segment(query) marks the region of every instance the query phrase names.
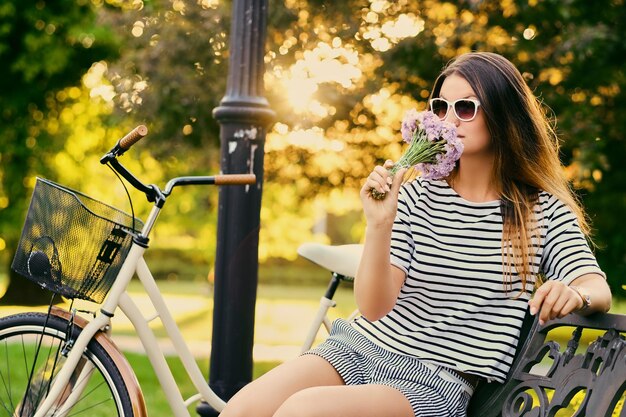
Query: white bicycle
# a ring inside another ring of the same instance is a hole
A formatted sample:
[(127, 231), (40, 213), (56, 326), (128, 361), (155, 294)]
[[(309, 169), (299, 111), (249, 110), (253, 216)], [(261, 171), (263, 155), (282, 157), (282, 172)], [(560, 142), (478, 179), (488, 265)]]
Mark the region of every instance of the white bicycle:
[[(143, 346), (175, 417), (190, 417), (188, 407), (198, 401), (206, 401), (214, 410), (221, 411), (225, 404), (210, 388), (173, 318), (143, 257), (148, 247), (150, 234), (165, 203), (175, 187), (194, 185), (252, 185), (257, 179), (251, 174), (181, 177), (170, 180), (163, 190), (154, 185), (145, 185), (120, 164), (117, 158), (147, 133), (145, 126), (139, 126), (119, 141), (101, 160), (148, 197), (153, 206), (145, 222), (80, 193), (44, 179), (37, 179), (18, 249), (12, 265), (14, 270), (55, 293), (71, 299), (88, 300), (100, 304), (99, 311), (88, 321), (84, 313), (72, 308), (65, 310), (51, 306), (47, 313), (26, 312), (0, 318), (0, 410), (10, 417), (78, 416), (147, 416), (143, 395), (132, 368), (111, 338), (111, 319), (119, 309), (127, 316)], [(355, 273), (361, 249), (357, 244), (337, 247), (310, 244), (300, 247), (300, 254), (334, 272), (302, 349), (309, 349), (321, 325), (330, 326), (326, 313), (334, 305), (333, 296), (338, 284)], [(186, 400), (182, 395), (149, 324), (157, 318), (161, 321), (197, 393)], [(128, 294), (127, 288), (134, 274), (138, 277), (156, 312), (152, 317), (146, 317)]]
[[(353, 244), (333, 246), (314, 243), (304, 243), (298, 247), (298, 254), (303, 257), (317, 264), (330, 272), (331, 276), (328, 286), (325, 293), (321, 298), (317, 312), (310, 325), (304, 342), (301, 348), (301, 352), (305, 352), (311, 348), (320, 329), (324, 327), (327, 333), (330, 332), (331, 324), (328, 314), (329, 309), (336, 306), (334, 298), (337, 289), (342, 282), (352, 282), (356, 274), (363, 250), (363, 245), (359, 244)], [(350, 321), (360, 313), (356, 310), (346, 319)]]

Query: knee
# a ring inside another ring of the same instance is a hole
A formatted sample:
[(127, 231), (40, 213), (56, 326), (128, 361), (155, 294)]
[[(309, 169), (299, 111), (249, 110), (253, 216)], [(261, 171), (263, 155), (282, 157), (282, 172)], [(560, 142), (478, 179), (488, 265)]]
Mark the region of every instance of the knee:
[(220, 417), (238, 417), (261, 416), (271, 417), (271, 412), (267, 413), (260, 413), (259, 407), (262, 407), (263, 403), (246, 391), (247, 391), (245, 386), (244, 388), (230, 399), (223, 410), (219, 414)]
[(313, 417), (321, 415), (319, 405), (320, 405), (319, 398), (316, 394), (314, 389), (309, 388), (295, 393), (288, 398), (277, 410), (273, 417)]
[(243, 417), (257, 414), (251, 410), (251, 404), (244, 401), (238, 401), (234, 398), (228, 402), (225, 407), (220, 413), (220, 417)]

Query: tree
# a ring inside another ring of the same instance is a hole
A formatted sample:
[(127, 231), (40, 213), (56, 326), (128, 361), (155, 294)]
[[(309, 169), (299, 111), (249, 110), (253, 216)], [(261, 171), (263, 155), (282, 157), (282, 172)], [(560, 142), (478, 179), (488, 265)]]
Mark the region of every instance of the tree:
[[(597, 230), (598, 258), (616, 291), (626, 270), (624, 258), (624, 227), (612, 214), (612, 209), (626, 204), (621, 196), (624, 172), (619, 162), (626, 150), (622, 139), (624, 95), (624, 47), (625, 10), (621, 1), (609, 0), (592, 3), (582, 0), (480, 1), (354, 0), (335, 2), (316, 0), (288, 0), (271, 3), (268, 33), (266, 90), (270, 103), (279, 116), (266, 144), (266, 193), (293, 193), (294, 208), (319, 204), (320, 196), (357, 190), (361, 180), (376, 162), (396, 158), (401, 151), (398, 130), (403, 111), (411, 107), (423, 109), (435, 77), (450, 58), (471, 50), (495, 51), (506, 56), (515, 63), (557, 121), (562, 140), (562, 157), (573, 184), (583, 197)], [(129, 79), (145, 81), (140, 92), (126, 88), (129, 97), (140, 97), (145, 103), (132, 108), (146, 117), (158, 118), (159, 130), (175, 132), (174, 137), (183, 138), (186, 123), (201, 137), (183, 142), (213, 143), (217, 131), (211, 121), (196, 122), (203, 110), (189, 101), (213, 107), (223, 88), (224, 39), (226, 10), (209, 1), (175, 3), (154, 2), (126, 18), (126, 29), (132, 26), (138, 50), (121, 61), (118, 87), (130, 86)], [(262, 244), (274, 247), (272, 235), (284, 245), (284, 234), (261, 231)], [(278, 221), (279, 210), (267, 208), (263, 215), (268, 228)], [(295, 217), (291, 224), (301, 230), (306, 225)], [(261, 253), (282, 253), (269, 249)]]
[[(622, 192), (626, 171), (621, 161), (626, 152), (623, 136), (626, 81), (624, 74), (626, 11), (621, 0), (603, 0), (599, 2), (547, 0), (364, 1), (278, 0), (271, 3), (268, 30), (266, 89), (272, 108), (278, 112), (277, 122), (266, 140), (265, 191), (261, 235), (261, 256), (294, 257), (298, 242), (304, 239), (330, 240), (311, 231), (319, 212), (358, 212), (359, 206), (356, 190), (373, 165), (399, 156), (402, 148), (398, 132), (403, 112), (412, 106), (423, 110), (435, 77), (450, 58), (473, 49), (499, 52), (514, 62), (557, 121), (562, 142), (562, 158), (572, 182), (582, 196), (596, 230), (597, 256), (617, 295), (626, 269), (625, 227), (614, 213), (626, 207)], [(97, 9), (99, 19), (114, 28), (123, 48), (118, 59), (108, 59), (106, 76), (115, 88), (118, 117), (148, 124), (150, 131), (150, 151), (169, 172), (205, 172), (218, 169), (218, 128), (210, 113), (224, 93), (230, 4), (216, 1), (157, 0), (149, 2), (120, 2), (123, 7)], [(23, 144), (24, 160), (35, 165), (30, 148)], [(11, 183), (21, 184), (25, 171), (14, 171)], [(41, 103), (31, 109), (31, 117), (42, 117)], [(356, 241), (361, 237), (358, 224), (349, 230)], [(4, 209), (0, 218), (3, 228), (22, 220), (5, 221)], [(58, 147), (52, 133), (44, 146)], [(307, 215), (284, 215), (287, 208)], [(189, 204), (204, 204), (198, 198)], [(3, 167), (7, 158), (2, 149)], [(38, 148), (43, 140), (35, 138)]]
[[(305, 198), (324, 188), (353, 187), (366, 175), (373, 163), (397, 155), (398, 125), (403, 109), (413, 106), (423, 109), (435, 76), (446, 62), (458, 54), (472, 50), (494, 51), (505, 55), (516, 64), (557, 123), (562, 141), (562, 158), (574, 186), (583, 199), (596, 230), (597, 256), (615, 294), (620, 296), (626, 265), (624, 257), (626, 227), (615, 214), (626, 209), (623, 188), (626, 172), (622, 160), (626, 152), (626, 145), (623, 139), (626, 81), (624, 74), (626, 11), (621, 1), (588, 2), (547, 0), (543, 1), (379, 1), (369, 2), (338, 2), (325, 6), (327, 2), (284, 2), (293, 13), (293, 29), (277, 28), (274, 34), (278, 52), (273, 62), (276, 85), (312, 60), (312, 56), (326, 44), (328, 50), (353, 49), (358, 55), (356, 67), (362, 72), (346, 89), (338, 76), (318, 83), (313, 65), (308, 65), (308, 73), (298, 82), (315, 81), (317, 85), (306, 112), (297, 114), (292, 107), (279, 112), (278, 120), (286, 124), (268, 137), (268, 182), (276, 181), (288, 186), (294, 179), (281, 174), (284, 168), (297, 164), (302, 171), (298, 177), (298, 194)], [(328, 143), (338, 140), (345, 146), (311, 150), (302, 145), (294, 116), (313, 120), (320, 129), (313, 133)], [(282, 136), (281, 144), (273, 153), (270, 145)], [(334, 54), (330, 52), (318, 60), (327, 62)], [(278, 87), (268, 90), (282, 92)], [(281, 102), (274, 96), (273, 104)], [(324, 114), (319, 107), (329, 110)]]
[[(17, 245), (20, 228), (15, 226), (22, 224), (27, 206), (29, 191), (33, 185), (31, 176), (35, 168), (40, 172), (45, 172), (46, 167), (38, 163), (46, 153), (56, 151), (60, 143), (59, 138), (42, 133), (35, 125), (44, 118), (45, 102), (62, 88), (77, 82), (85, 71), (94, 61), (113, 56), (114, 52), (114, 42), (106, 28), (96, 25), (95, 5), (86, 1), (49, 2), (42, 0), (26, 0), (18, 2), (4, 2), (0, 7), (0, 59), (5, 65), (0, 66), (0, 105), (2, 109), (0, 128), (0, 159), (2, 163), (2, 175), (0, 179), (0, 244), (2, 265), (8, 265)], [(16, 281), (12, 278), (2, 303), (32, 303), (47, 302), (50, 296), (25, 280)]]

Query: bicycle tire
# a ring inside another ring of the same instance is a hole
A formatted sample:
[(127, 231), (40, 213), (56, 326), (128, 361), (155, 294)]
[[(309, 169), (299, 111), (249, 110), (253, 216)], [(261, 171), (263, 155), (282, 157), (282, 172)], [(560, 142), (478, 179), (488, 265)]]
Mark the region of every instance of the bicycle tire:
[[(64, 362), (66, 350), (71, 349), (71, 342), (77, 338), (82, 329), (77, 326), (70, 326), (68, 321), (59, 317), (42, 313), (22, 313), (0, 318), (0, 416), (5, 411), (10, 416), (31, 417), (45, 395), (50, 383)], [(70, 410), (63, 411), (61, 403), (51, 416), (79, 416), (83, 415), (93, 417), (104, 416), (133, 417), (134, 413), (129, 393), (119, 370), (109, 354), (96, 340), (91, 340), (85, 350), (80, 362), (80, 368), (85, 370), (85, 365), (92, 364), (94, 368), (81, 395)], [(77, 369), (72, 377), (73, 382), (67, 385), (72, 387), (82, 383), (79, 376), (81, 369)], [(68, 391), (62, 395), (63, 401), (67, 400)]]

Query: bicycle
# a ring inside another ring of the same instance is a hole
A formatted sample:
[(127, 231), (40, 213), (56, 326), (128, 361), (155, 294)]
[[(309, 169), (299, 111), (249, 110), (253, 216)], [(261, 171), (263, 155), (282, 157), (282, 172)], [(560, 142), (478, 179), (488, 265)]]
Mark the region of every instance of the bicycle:
[[(192, 185), (254, 184), (256, 176), (244, 174), (173, 178), (162, 191), (155, 185), (146, 186), (116, 160), (147, 133), (146, 127), (140, 126), (121, 139), (101, 160), (145, 195), (154, 205), (145, 223), (136, 218), (78, 192), (44, 179), (37, 180), (17, 253), (12, 266), (15, 270), (48, 289), (67, 298), (92, 301), (101, 305), (99, 313), (90, 321), (78, 313), (90, 313), (72, 308), (65, 310), (51, 305), (47, 313), (24, 312), (0, 319), (0, 388), (0, 403), (7, 414), (14, 416), (64, 416), (84, 413), (90, 415), (146, 416), (147, 412), (141, 389), (132, 368), (111, 337), (111, 320), (118, 307), (126, 315), (136, 331), (175, 416), (190, 416), (186, 407), (202, 399), (219, 413), (225, 403), (212, 391), (194, 359), (169, 311), (143, 256), (148, 247), (149, 236), (158, 216), (174, 187)], [(341, 282), (352, 281), (361, 255), (362, 245), (330, 246), (306, 242), (297, 249), (299, 254), (331, 272), (331, 278), (301, 349), (309, 350), (320, 328), (331, 329), (327, 311), (336, 304), (333, 298)], [(198, 393), (187, 399), (183, 399), (155, 336), (149, 325), (156, 317), (160, 319)], [(125, 290), (136, 272), (157, 313), (147, 319)], [(17, 357), (25, 364), (21, 370), (11, 359)]]
[[(187, 407), (199, 400), (205, 400), (218, 412), (225, 404), (209, 386), (185, 342), (143, 257), (148, 247), (150, 234), (165, 203), (175, 187), (193, 185), (252, 185), (257, 181), (254, 174), (176, 177), (168, 181), (164, 189), (143, 183), (119, 162), (118, 158), (148, 133), (145, 126), (139, 126), (117, 142), (115, 146), (101, 158), (101, 163), (109, 166), (135, 188), (143, 193), (153, 205), (145, 222), (83, 194), (38, 177), (17, 252), (12, 264), (14, 270), (55, 293), (71, 299), (88, 300), (100, 304), (99, 311), (90, 321), (78, 314), (86, 312), (71, 308), (70, 312), (51, 305), (47, 313), (25, 312), (0, 319), (0, 406), (11, 417), (89, 415), (140, 417), (147, 415), (144, 399), (133, 370), (111, 338), (111, 319), (119, 308), (129, 319), (143, 345), (174, 416), (190, 416)], [(160, 319), (179, 356), (184, 368), (198, 393), (187, 399), (183, 398), (149, 324), (156, 318)], [(145, 317), (127, 292), (127, 286), (136, 273), (156, 312), (153, 317)]]
[[(359, 244), (351, 244), (334, 246), (315, 243), (304, 243), (298, 247), (297, 251), (299, 255), (313, 262), (327, 270), (332, 274), (326, 290), (324, 294), (321, 298), (317, 312), (310, 325), (306, 336), (301, 348), (301, 354), (311, 348), (320, 329), (323, 326), (328, 334), (330, 332), (331, 324), (328, 314), (330, 308), (336, 307), (336, 303), (334, 297), (336, 291), (342, 282), (353, 282), (355, 277), (362, 253), (363, 249), (363, 245)], [(347, 319), (349, 321), (353, 319), (359, 314), (358, 310), (354, 310)]]

